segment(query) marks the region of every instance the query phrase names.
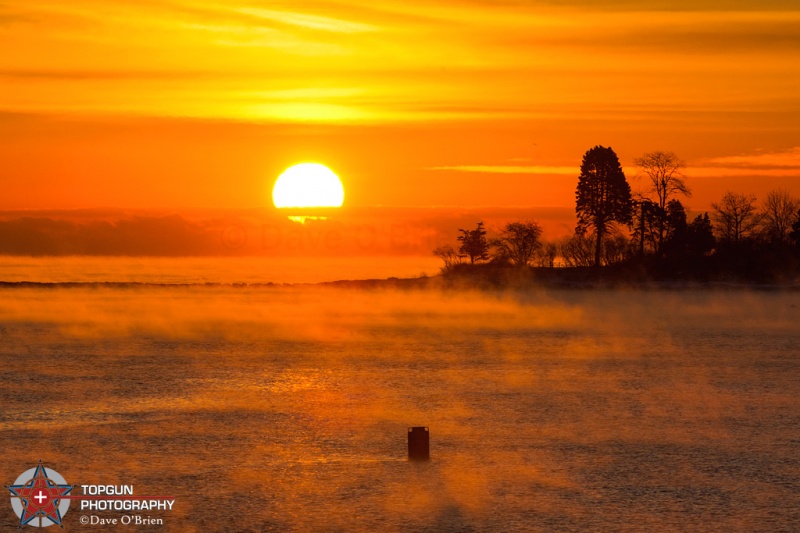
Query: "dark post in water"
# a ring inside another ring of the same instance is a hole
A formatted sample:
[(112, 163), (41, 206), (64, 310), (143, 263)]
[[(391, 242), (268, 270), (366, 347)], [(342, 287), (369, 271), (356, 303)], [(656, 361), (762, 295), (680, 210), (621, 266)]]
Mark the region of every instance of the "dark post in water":
[(429, 460), (430, 456), (429, 449), (429, 427), (410, 427), (408, 430), (408, 454), (409, 460)]

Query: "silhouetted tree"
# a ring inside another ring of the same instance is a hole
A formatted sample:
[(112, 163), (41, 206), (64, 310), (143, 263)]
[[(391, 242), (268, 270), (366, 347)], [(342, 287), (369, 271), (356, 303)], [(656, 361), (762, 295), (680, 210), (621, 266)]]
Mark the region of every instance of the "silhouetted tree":
[(774, 244), (785, 244), (790, 241), (789, 236), (793, 223), (797, 220), (798, 212), (800, 208), (800, 200), (792, 196), (784, 189), (776, 189), (769, 192), (764, 202), (762, 214), (762, 222), (765, 235), (768, 240)]
[(476, 229), (470, 230), (458, 229), (462, 234), (457, 238), (461, 243), (459, 249), (459, 253), (464, 257), (469, 257), (471, 265), (478, 261), (488, 259), (489, 244), (486, 238), (486, 232), (483, 228), (483, 222), (478, 222)]
[(716, 243), (711, 222), (707, 212), (702, 215), (699, 215), (689, 224), (687, 233), (688, 249), (689, 253), (696, 256), (706, 255), (714, 249)]
[(646, 250), (651, 250), (655, 251), (657, 246), (657, 233), (664, 217), (660, 207), (654, 202), (646, 198), (641, 198), (634, 202), (634, 207), (632, 211), (632, 220), (631, 225), (633, 229), (633, 240), (637, 243), (639, 255), (643, 256)]
[(685, 209), (681, 202), (677, 199), (673, 199), (668, 202), (666, 210), (665, 239), (672, 240), (685, 238), (688, 227), (687, 217)]
[(633, 161), (640, 169), (640, 174), (648, 177), (651, 183), (650, 190), (656, 197), (655, 201), (661, 210), (653, 213), (660, 216), (658, 222), (658, 230), (655, 235), (656, 252), (660, 252), (665, 238), (666, 226), (666, 215), (667, 205), (674, 195), (681, 194), (691, 197), (691, 192), (685, 183), (685, 176), (682, 170), (687, 166), (674, 152), (653, 151), (645, 154)]
[(617, 230), (608, 235), (603, 244), (603, 248), (602, 252), (604, 264), (612, 264), (621, 262), (628, 258), (630, 250), (630, 242), (627, 236)]
[(581, 166), (581, 172), (576, 192), (576, 212), (579, 218), (577, 232), (582, 233), (589, 227), (594, 227), (596, 239), (594, 265), (599, 266), (601, 261), (602, 239), (614, 223), (626, 223), (630, 221), (632, 208), (631, 191), (616, 154), (611, 148), (596, 146), (585, 153)]
[(685, 210), (681, 202), (677, 199), (673, 199), (668, 202), (665, 218), (664, 233), (664, 242), (662, 248), (663, 255), (672, 256), (681, 256), (686, 254), (688, 247), (688, 224)]
[(541, 227), (534, 222), (513, 222), (506, 224), (498, 234), (498, 238), (492, 240), (491, 245), (498, 248), (498, 255), (507, 259), (517, 266), (525, 266), (530, 262), (535, 252), (541, 247), (540, 238), (542, 231)]
[(796, 246), (800, 247), (800, 209), (796, 214), (796, 220), (792, 226), (792, 230), (789, 235), (789, 238), (793, 241)]
[(546, 242), (540, 247), (535, 254), (535, 264), (540, 267), (546, 267), (553, 268), (555, 265), (555, 261), (559, 253), (559, 248), (557, 244), (553, 242)]
[(727, 192), (723, 197), (720, 203), (711, 203), (715, 211), (715, 228), (721, 240), (736, 244), (745, 239), (751, 237), (760, 224), (760, 217), (755, 204), (757, 198), (753, 195), (749, 195)]
[(450, 245), (445, 245), (437, 248), (433, 251), (434, 255), (442, 259), (444, 263), (442, 270), (444, 272), (450, 272), (456, 265), (461, 263), (461, 259), (455, 249)]
[(677, 193), (691, 196), (691, 191), (686, 185), (683, 170), (687, 165), (674, 152), (653, 151), (635, 159), (634, 163), (641, 169), (641, 173), (649, 178), (651, 182), (650, 191), (656, 195), (656, 201), (663, 210), (671, 198)]
[(560, 253), (566, 267), (585, 267), (593, 265), (594, 248), (592, 236), (588, 236), (584, 234), (577, 233), (563, 239), (560, 244)]

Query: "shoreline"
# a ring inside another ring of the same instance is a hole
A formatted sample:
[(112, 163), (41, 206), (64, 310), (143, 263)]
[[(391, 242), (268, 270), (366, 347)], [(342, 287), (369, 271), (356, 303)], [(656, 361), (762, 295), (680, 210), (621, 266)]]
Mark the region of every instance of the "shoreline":
[(539, 290), (543, 289), (566, 290), (618, 290), (622, 289), (680, 291), (707, 290), (800, 291), (800, 282), (771, 283), (736, 280), (631, 280), (598, 277), (594, 279), (563, 279), (567, 277), (544, 277), (533, 276), (522, 279), (491, 279), (469, 276), (456, 276), (439, 274), (434, 276), (407, 278), (344, 279), (331, 281), (300, 283), (265, 282), (249, 283), (204, 282), (168, 283), (125, 281), (66, 281), (52, 282), (30, 281), (0, 281), (0, 290), (31, 289), (134, 289), (157, 288), (161, 289), (204, 288), (258, 289), (271, 288), (334, 288), (368, 290), (390, 289), (395, 290)]

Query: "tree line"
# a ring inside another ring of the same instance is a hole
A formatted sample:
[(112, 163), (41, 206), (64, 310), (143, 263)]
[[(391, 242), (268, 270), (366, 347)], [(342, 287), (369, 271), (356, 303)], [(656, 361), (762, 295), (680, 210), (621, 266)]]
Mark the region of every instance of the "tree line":
[(532, 220), (512, 221), (498, 229), (494, 238), (488, 238), (482, 221), (473, 229), (458, 229), (457, 244), (440, 246), (433, 253), (444, 261), (444, 273), (469, 265), (482, 264), (551, 267), (583, 267), (630, 263), (644, 264), (656, 269), (691, 270), (704, 265), (716, 268), (723, 264), (747, 271), (759, 270), (754, 262), (770, 263), (769, 267), (797, 266), (796, 258), (800, 257), (800, 200), (783, 189), (771, 190), (760, 205), (754, 195), (727, 191), (718, 202), (712, 203), (712, 211), (699, 214), (690, 221), (680, 198), (692, 197), (685, 173), (686, 164), (673, 152), (656, 151), (647, 153), (634, 160), (639, 176), (645, 178), (645, 190), (633, 192), (615, 152), (610, 147), (596, 146), (584, 153), (576, 190), (575, 212), (578, 220), (574, 234), (554, 242), (543, 241), (541, 225)]

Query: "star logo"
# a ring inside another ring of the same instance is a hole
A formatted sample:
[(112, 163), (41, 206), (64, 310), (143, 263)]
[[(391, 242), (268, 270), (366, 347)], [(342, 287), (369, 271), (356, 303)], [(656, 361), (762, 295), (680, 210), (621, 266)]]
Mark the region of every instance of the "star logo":
[(69, 498), (64, 498), (73, 490), (73, 485), (68, 485), (62, 476), (53, 470), (48, 471), (41, 462), (36, 467), (27, 471), (18, 477), (14, 485), (7, 487), (11, 493), (12, 506), (20, 519), (20, 527), (27, 525), (38, 527), (47, 527), (55, 524), (63, 528), (62, 518), (69, 506)]

